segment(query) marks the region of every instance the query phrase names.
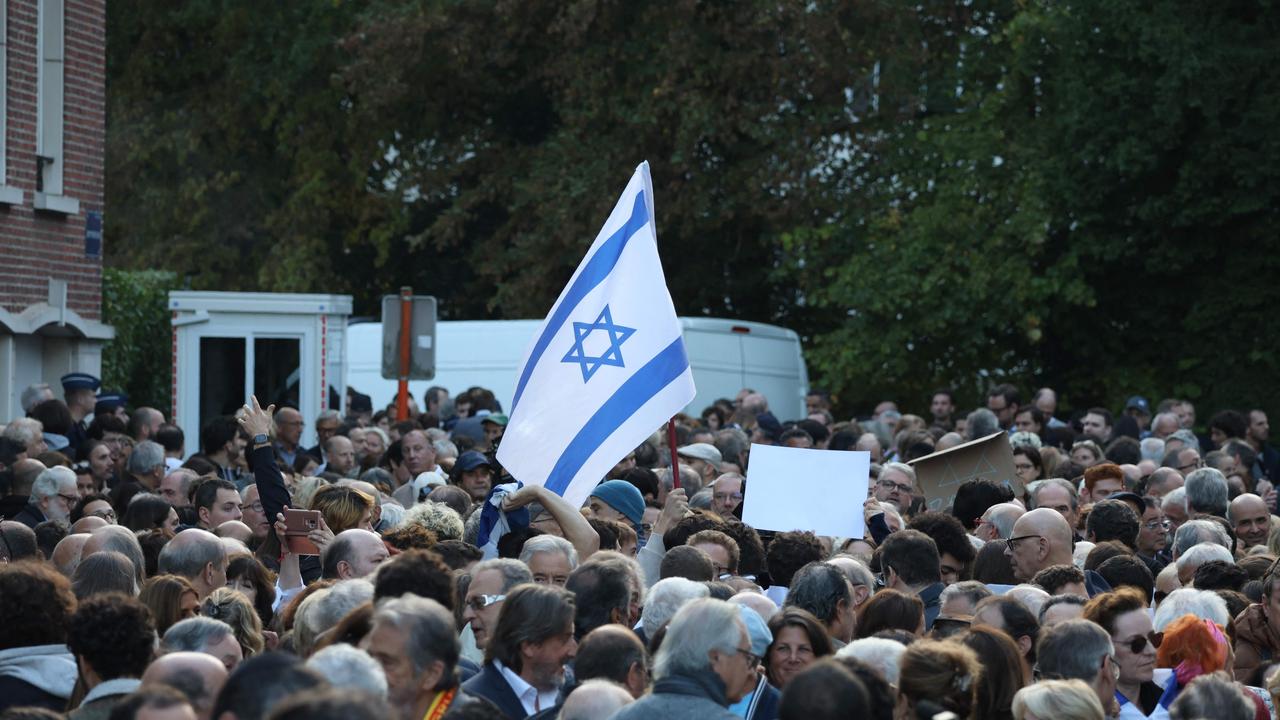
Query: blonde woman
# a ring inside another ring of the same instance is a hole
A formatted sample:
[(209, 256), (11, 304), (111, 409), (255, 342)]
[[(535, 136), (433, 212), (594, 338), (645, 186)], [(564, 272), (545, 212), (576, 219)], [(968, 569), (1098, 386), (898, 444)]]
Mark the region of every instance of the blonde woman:
[(201, 614), (206, 617), (222, 621), (231, 627), (245, 659), (263, 652), (265, 642), (261, 622), (255, 609), (242, 592), (226, 587), (215, 590), (201, 603)]
[(1014, 696), (1012, 706), (1014, 720), (1104, 720), (1104, 712), (1096, 693), (1091, 687), (1081, 680), (1044, 680), (1019, 690)]

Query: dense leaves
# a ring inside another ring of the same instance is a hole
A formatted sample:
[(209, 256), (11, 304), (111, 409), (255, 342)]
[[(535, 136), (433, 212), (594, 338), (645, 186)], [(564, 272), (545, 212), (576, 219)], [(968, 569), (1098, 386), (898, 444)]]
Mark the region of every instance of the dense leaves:
[(167, 293), (177, 287), (175, 274), (162, 271), (131, 271), (106, 268), (103, 278), (103, 319), (115, 329), (115, 338), (105, 346), (102, 361), (102, 380), (105, 388), (127, 392), (133, 407), (152, 406), (167, 413), (171, 403), (170, 369), (172, 361), (170, 319), (167, 307)]
[(935, 385), (954, 385), (971, 403), (994, 378), (1060, 387), (1067, 406), (1119, 401), (1126, 394), (1185, 395), (1212, 405), (1280, 400), (1272, 338), (1276, 329), (1277, 146), (1280, 12), (1274, 3), (882, 2), (700, 3), (378, 1), (295, 4), (192, 0), (179, 8), (144, 2), (113, 3), (109, 41), (108, 232), (117, 265), (172, 269), (200, 288), (352, 293), (359, 312), (373, 313), (379, 296), (404, 283), (442, 298), (441, 313), (451, 317), (532, 317), (546, 312), (637, 162), (653, 164), (661, 250), (678, 311), (778, 322), (802, 331), (815, 380), (839, 392), (846, 410), (889, 396), (916, 407)]

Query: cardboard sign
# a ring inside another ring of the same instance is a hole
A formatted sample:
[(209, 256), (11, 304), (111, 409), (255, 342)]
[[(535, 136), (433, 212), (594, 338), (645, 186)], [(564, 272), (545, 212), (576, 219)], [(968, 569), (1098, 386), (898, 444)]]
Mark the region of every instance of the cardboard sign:
[(918, 486), (926, 498), (928, 510), (946, 512), (951, 507), (958, 487), (969, 480), (984, 478), (1011, 488), (1017, 497), (1023, 497), (1024, 488), (1014, 469), (1012, 449), (1006, 432), (998, 432), (991, 435), (936, 453), (915, 460), (909, 463), (916, 471)]
[(743, 522), (759, 530), (779, 531), (808, 530), (818, 535), (853, 538), (864, 538), (863, 504), (868, 496), (870, 457), (868, 452), (807, 449), (752, 444), (743, 507)]

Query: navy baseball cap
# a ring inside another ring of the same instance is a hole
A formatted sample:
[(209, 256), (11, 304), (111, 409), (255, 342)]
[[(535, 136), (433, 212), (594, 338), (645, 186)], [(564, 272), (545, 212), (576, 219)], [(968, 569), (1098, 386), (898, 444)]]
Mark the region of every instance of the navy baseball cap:
[(469, 450), (461, 454), (455, 462), (454, 469), (460, 472), (468, 472), (484, 466), (493, 468), (493, 465), (485, 455), (477, 451)]

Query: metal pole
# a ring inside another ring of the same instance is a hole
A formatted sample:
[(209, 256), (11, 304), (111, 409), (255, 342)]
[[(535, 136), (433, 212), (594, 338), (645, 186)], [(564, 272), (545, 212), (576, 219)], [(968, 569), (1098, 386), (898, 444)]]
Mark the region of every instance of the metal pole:
[(403, 421), (408, 419), (408, 382), (410, 367), (411, 349), (410, 338), (413, 301), (412, 300), (413, 292), (411, 287), (403, 286), (400, 288), (401, 310), (401, 324), (399, 340), (400, 367), (399, 372), (399, 384), (397, 400), (397, 421)]
[(668, 424), (668, 442), (671, 459), (673, 488), (680, 488), (681, 486), (678, 460), (676, 431), (675, 426), (675, 418), (673, 417)]

